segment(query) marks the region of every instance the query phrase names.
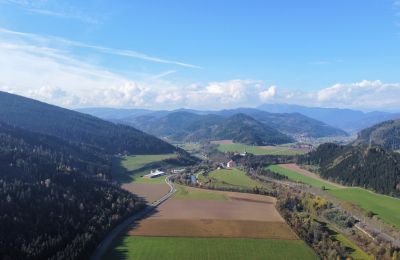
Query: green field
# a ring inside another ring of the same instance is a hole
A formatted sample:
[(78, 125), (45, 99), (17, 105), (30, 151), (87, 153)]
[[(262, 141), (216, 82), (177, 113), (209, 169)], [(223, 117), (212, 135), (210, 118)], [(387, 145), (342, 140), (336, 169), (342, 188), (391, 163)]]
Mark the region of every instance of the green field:
[(262, 186), (260, 183), (254, 180), (249, 177), (242, 171), (238, 169), (222, 169), (218, 170), (215, 170), (209, 173), (208, 176), (211, 180), (213, 185), (220, 186), (232, 186), (244, 188), (253, 188), (257, 186), (259, 187)]
[(176, 157), (176, 154), (163, 154), (161, 155), (143, 155), (125, 156), (121, 158), (115, 158), (113, 162), (113, 167), (112, 169), (113, 177), (119, 181), (127, 183), (131, 182), (146, 183), (160, 183), (164, 182), (165, 177), (162, 177), (151, 179), (142, 178), (141, 176), (149, 173), (151, 169), (145, 166), (151, 163), (159, 162), (166, 159)]
[(353, 187), (343, 188), (339, 188), (323, 181), (306, 176), (290, 170), (285, 169), (277, 165), (273, 165), (268, 167), (270, 170), (286, 176), (290, 179), (296, 181), (300, 181), (318, 188), (325, 186), (327, 192), (340, 200), (352, 203), (367, 211), (371, 211), (385, 222), (400, 228), (400, 200), (389, 196), (379, 194), (360, 188)]
[(299, 150), (295, 150), (291, 149), (287, 146), (272, 146), (274, 147), (253, 146), (235, 143), (231, 144), (219, 144), (218, 146), (218, 150), (222, 152), (235, 152), (242, 153), (246, 151), (246, 152), (251, 153), (255, 155), (292, 155), (303, 154), (306, 152)]
[(400, 200), (389, 196), (377, 194), (361, 188), (347, 188), (343, 189), (339, 189), (327, 191), (332, 195), (341, 200), (353, 203), (358, 206), (368, 211), (371, 211), (376, 214), (380, 218), (387, 223), (394, 225), (400, 229)]
[(196, 199), (215, 200), (226, 200), (227, 198), (224, 194), (197, 189), (188, 188), (182, 185), (175, 185), (177, 191), (176, 191), (174, 195), (173, 195), (175, 199)]
[(271, 165), (266, 168), (272, 171), (288, 177), (291, 180), (300, 182), (311, 185), (312, 186), (320, 188), (324, 187), (329, 190), (338, 189), (338, 187), (333, 185), (328, 182), (310, 177), (300, 174), (295, 171), (283, 168), (278, 165)]
[(103, 258), (106, 259), (163, 259), (167, 260), (172, 259), (236, 259), (240, 260), (245, 259), (318, 259), (314, 252), (301, 240), (282, 240), (260, 239), (224, 238), (194, 238), (172, 237), (143, 237), (125, 236), (118, 241), (116, 247)]

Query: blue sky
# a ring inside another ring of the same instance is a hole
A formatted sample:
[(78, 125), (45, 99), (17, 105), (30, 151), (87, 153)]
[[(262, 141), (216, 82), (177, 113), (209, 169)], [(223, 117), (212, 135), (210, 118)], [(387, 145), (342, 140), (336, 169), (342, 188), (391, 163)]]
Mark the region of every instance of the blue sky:
[(304, 104), (314, 106), (347, 107), (369, 110), (400, 110), (400, 79), (400, 2), (393, 0), (346, 0), (324, 1), (318, 0), (222, 1), (92, 1), (56, 1), (0, 0), (0, 67), (5, 68), (0, 71), (0, 89), (40, 99), (44, 101), (67, 107), (98, 106), (164, 108), (171, 109), (180, 107), (203, 108), (226, 108), (242, 106), (256, 106), (264, 102)]

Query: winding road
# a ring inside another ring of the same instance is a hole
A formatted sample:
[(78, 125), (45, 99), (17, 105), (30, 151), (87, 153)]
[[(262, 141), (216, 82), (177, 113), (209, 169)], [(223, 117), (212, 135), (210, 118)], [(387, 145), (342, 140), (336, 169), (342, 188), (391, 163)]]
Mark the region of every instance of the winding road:
[(171, 175), (165, 178), (165, 182), (169, 185), (170, 189), (168, 193), (139, 212), (136, 213), (115, 227), (103, 240), (98, 246), (93, 253), (90, 259), (93, 260), (99, 260), (103, 257), (114, 240), (123, 232), (133, 223), (138, 220), (144, 217), (169, 198), (176, 192), (176, 190), (173, 184), (170, 180)]

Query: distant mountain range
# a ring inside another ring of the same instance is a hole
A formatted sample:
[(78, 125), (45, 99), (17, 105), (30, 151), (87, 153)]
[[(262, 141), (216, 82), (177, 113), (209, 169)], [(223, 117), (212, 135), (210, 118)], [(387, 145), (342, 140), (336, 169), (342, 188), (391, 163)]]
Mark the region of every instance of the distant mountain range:
[(69, 143), (76, 144), (86, 149), (97, 150), (103, 153), (112, 155), (118, 153), (143, 154), (150, 154), (169, 153), (175, 151), (175, 147), (162, 140), (126, 125), (116, 124), (85, 114), (51, 105), (31, 99), (11, 94), (4, 92), (0, 92), (0, 121), (12, 126), (47, 135), (56, 137)]
[(213, 114), (203, 115), (196, 114), (183, 111), (169, 113), (164, 116), (150, 114), (136, 117), (125, 122), (130, 122), (133, 126), (137, 127), (146, 132), (175, 141), (193, 141), (216, 140), (230, 139), (234, 141), (251, 145), (269, 145), (285, 143), (294, 141), (292, 138), (280, 132), (257, 121), (249, 116), (242, 114), (236, 114), (229, 117), (225, 117)]
[(386, 149), (395, 150), (400, 150), (400, 119), (396, 120), (391, 120), (380, 123), (369, 128), (364, 129), (359, 132), (357, 140), (356, 139), (355, 144), (361, 144), (376, 145), (382, 147)]
[(88, 109), (80, 109), (79, 111), (103, 118), (115, 122), (124, 123), (135, 127), (145, 132), (161, 137), (177, 141), (192, 141), (222, 139), (230, 139), (249, 144), (277, 144), (292, 141), (294, 137), (311, 137), (315, 138), (322, 137), (345, 136), (348, 134), (344, 131), (339, 129), (297, 113), (286, 114), (270, 113), (256, 109), (244, 108), (216, 111), (202, 111), (181, 109), (173, 111), (158, 111), (127, 109), (121, 109), (92, 108)]
[(299, 113), (311, 118), (321, 121), (329, 125), (337, 127), (351, 133), (355, 133), (364, 128), (366, 128), (378, 123), (388, 120), (400, 118), (400, 113), (376, 112), (371, 112), (365, 113), (361, 111), (348, 109), (329, 108), (309, 107), (286, 104), (265, 104), (258, 107), (261, 110), (273, 113)]

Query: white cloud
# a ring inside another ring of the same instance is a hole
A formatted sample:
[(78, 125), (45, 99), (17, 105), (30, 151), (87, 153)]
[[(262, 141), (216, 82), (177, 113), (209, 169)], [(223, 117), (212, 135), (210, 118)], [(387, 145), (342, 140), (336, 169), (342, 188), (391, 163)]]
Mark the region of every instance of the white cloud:
[(48, 46), (55, 45), (59, 46), (60, 45), (67, 47), (86, 49), (100, 53), (108, 54), (125, 57), (143, 60), (158, 63), (166, 64), (175, 65), (188, 68), (197, 69), (201, 69), (201, 67), (196, 65), (190, 64), (180, 61), (165, 59), (149, 55), (131, 50), (117, 49), (101, 46), (88, 44), (76, 41), (69, 40), (64, 38), (49, 36), (44, 36), (36, 34), (13, 31), (0, 27), (0, 34), (2, 34), (10, 40), (14, 40), (12, 41), (15, 42), (15, 37), (19, 43), (22, 39), (25, 43), (27, 42), (31, 45), (38, 45), (42, 46), (44, 45)]
[(261, 101), (265, 102), (273, 98), (276, 94), (276, 86), (271, 86), (266, 90), (259, 93), (259, 94)]
[(372, 110), (376, 109), (385, 110), (400, 109), (400, 83), (384, 83), (378, 80), (374, 81), (363, 80), (355, 83), (339, 83), (329, 87), (313, 92), (294, 91), (285, 89), (278, 89), (274, 99), (270, 102), (281, 103), (286, 103), (299, 104), (309, 106), (334, 107), (347, 108), (355, 108), (367, 110)]
[(8, 4), (16, 6), (27, 12), (35, 14), (60, 18), (76, 20), (82, 22), (90, 24), (97, 24), (101, 23), (99, 17), (94, 17), (87, 12), (90, 10), (80, 10), (71, 5), (66, 2), (59, 2), (26, 0), (0, 0), (0, 4)]
[(38, 45), (23, 41), (10, 41), (0, 37), (0, 90), (35, 98), (46, 102), (71, 108), (94, 106), (117, 107), (137, 107), (157, 109), (172, 109), (182, 107), (202, 109), (220, 109), (240, 107), (255, 107), (264, 102), (300, 104), (310, 106), (341, 107), (367, 109), (400, 109), (400, 83), (386, 83), (379, 81), (364, 81), (353, 83), (341, 83), (313, 92), (297, 91), (274, 86), (267, 86), (263, 81), (239, 79), (206, 83), (202, 84), (173, 82), (166, 80), (166, 76), (176, 72), (175, 70), (167, 70), (154, 75), (141, 75), (135, 78), (128, 78), (72, 57), (66, 50), (49, 47), (44, 44)]

